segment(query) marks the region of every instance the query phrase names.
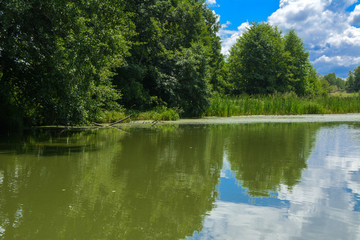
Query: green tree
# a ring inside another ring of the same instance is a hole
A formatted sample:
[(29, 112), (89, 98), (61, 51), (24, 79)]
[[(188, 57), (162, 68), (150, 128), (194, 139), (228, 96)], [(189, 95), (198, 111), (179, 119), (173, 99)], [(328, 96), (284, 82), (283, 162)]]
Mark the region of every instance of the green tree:
[(347, 80), (346, 84), (346, 88), (348, 92), (353, 92), (354, 90), (354, 81), (355, 81), (353, 72), (351, 71), (349, 71)]
[(19, 0), (10, 0), (0, 2), (0, 68), (3, 75), (0, 81), (1, 92), (2, 98), (6, 99), (8, 105), (13, 105), (22, 115), (28, 124), (75, 124), (85, 122), (95, 117), (104, 109), (118, 108), (116, 101), (119, 97), (119, 93), (112, 88), (111, 79), (112, 73), (111, 69), (122, 65), (124, 56), (128, 54), (129, 44), (127, 37), (132, 33), (127, 15), (123, 10), (123, 0), (109, 1), (91, 0), (86, 2), (78, 0), (72, 1), (38, 0), (31, 1)]
[(313, 96), (320, 95), (326, 93), (326, 92), (323, 87), (322, 84), (320, 75), (312, 65), (309, 61), (308, 65), (309, 64), (307, 68), (306, 69), (307, 71), (306, 80), (305, 80), (307, 84), (306, 87), (305, 91), (305, 95), (309, 96)]
[(324, 93), (328, 93), (331, 92), (331, 87), (328, 81), (327, 81), (323, 78), (322, 77), (320, 81), (321, 85), (322, 90), (323, 88)]
[(247, 32), (244, 33), (237, 41), (235, 45), (231, 48), (228, 60), (229, 68), (229, 80), (234, 83), (235, 90), (234, 93), (245, 92), (249, 94), (266, 94), (278, 92), (285, 92), (289, 90), (288, 83), (289, 76), (288, 63), (290, 59), (290, 54), (285, 51), (280, 29), (276, 28), (267, 23), (252, 23)]
[(305, 95), (309, 83), (307, 78), (308, 68), (312, 67), (309, 60), (309, 53), (305, 49), (302, 39), (297, 36), (294, 29), (292, 29), (284, 36), (285, 51), (289, 52), (290, 54), (288, 65), (290, 73), (288, 77), (289, 77), (289, 84), (292, 90), (294, 90), (296, 94), (301, 95)]
[[(131, 108), (144, 109), (152, 107), (151, 99), (159, 99), (170, 107), (177, 107), (183, 109), (185, 115), (200, 115), (208, 103), (208, 91), (212, 85), (215, 90), (221, 89), (221, 68), (223, 60), (220, 50), (220, 40), (216, 33), (219, 29), (219, 25), (213, 12), (201, 1), (189, 1), (181, 0), (167, 1), (163, 0), (157, 1), (152, 0), (148, 1), (141, 1), (127, 2), (126, 9), (133, 14), (132, 20), (136, 26), (136, 35), (131, 39), (135, 43), (131, 50), (131, 56), (126, 58), (127, 65), (117, 69), (118, 75), (114, 77), (114, 82), (125, 97), (119, 101), (126, 107)], [(188, 92), (195, 93), (203, 92), (207, 94), (189, 95)], [(190, 60), (184, 60), (182, 56), (189, 56)], [(195, 64), (185, 64), (185, 61), (194, 63), (195, 59)], [(189, 108), (191, 104), (196, 111)], [(201, 71), (196, 75), (196, 71)], [(186, 88), (187, 93), (183, 93)], [(197, 55), (201, 52), (202, 56)], [(185, 76), (188, 80), (184, 81)], [(193, 73), (195, 78), (192, 78)]]
[(324, 79), (330, 84), (331, 88), (331, 91), (335, 91), (345, 89), (345, 81), (342, 79), (338, 77), (337, 78), (335, 73), (330, 73), (326, 75), (325, 74)]
[(360, 66), (356, 67), (353, 71), (354, 81), (353, 87), (353, 90), (356, 92), (360, 91)]

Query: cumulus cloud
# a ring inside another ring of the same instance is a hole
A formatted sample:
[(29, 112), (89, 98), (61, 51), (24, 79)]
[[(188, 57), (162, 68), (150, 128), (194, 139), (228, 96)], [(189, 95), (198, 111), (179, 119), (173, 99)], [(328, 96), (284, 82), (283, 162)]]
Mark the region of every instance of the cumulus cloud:
[[(285, 32), (292, 28), (295, 29), (299, 36), (304, 40), (306, 47), (310, 53), (310, 59), (320, 73), (326, 74), (329, 72), (336, 72), (338, 76), (343, 77), (347, 76), (348, 71), (359, 65), (360, 47), (360, 4), (357, 5), (352, 12), (346, 11), (349, 7), (359, 2), (359, 0), (280, 0), (279, 9), (268, 18), (268, 22), (273, 25), (276, 25)], [(237, 30), (231, 31), (226, 28), (230, 25), (228, 24), (223, 25), (219, 34), (222, 39), (222, 52), (227, 55), (232, 44), (236, 43), (236, 38), (240, 36), (246, 29), (250, 23), (242, 23)]]
[(349, 19), (349, 23), (353, 25), (357, 25), (360, 26), (360, 4), (356, 6), (354, 10), (350, 15)]
[(222, 41), (222, 54), (227, 55), (230, 50), (231, 46), (235, 44), (237, 39), (237, 38), (241, 36), (243, 32), (245, 32), (250, 25), (248, 22), (246, 22), (240, 25), (237, 29), (238, 30), (228, 30), (228, 26), (231, 25), (231, 22), (227, 21), (227, 23), (221, 25), (221, 28), (219, 32), (219, 36), (221, 37)]
[(206, 0), (206, 3), (209, 5), (215, 5), (216, 4), (216, 0)]
[(317, 58), (314, 62), (315, 64), (319, 63), (326, 64), (332, 64), (335, 66), (340, 66), (349, 67), (355, 64), (360, 64), (360, 57), (339, 56), (327, 57), (329, 56), (322, 55), (321, 57)]
[[(282, 185), (278, 193), (277, 199), (290, 203), (279, 207), (273, 207), (264, 205), (256, 206), (252, 204), (217, 201), (216, 206), (205, 219), (201, 237), (195, 239), (314, 239), (314, 235), (318, 239), (327, 239), (329, 235), (334, 239), (360, 239), (360, 234), (358, 225), (359, 217), (356, 207), (359, 203), (358, 196), (360, 192), (360, 163), (358, 157), (360, 153), (359, 143), (360, 139), (360, 129), (350, 127), (342, 125), (337, 127), (322, 128), (317, 132), (314, 147), (307, 162), (308, 168), (303, 172), (301, 182), (291, 190), (286, 186)], [(223, 165), (228, 169), (228, 164)]]
[(337, 72), (339, 76), (346, 77), (347, 72), (359, 64), (360, 48), (360, 28), (356, 27), (358, 21), (360, 23), (360, 4), (356, 6), (353, 12), (348, 12), (345, 10), (359, 0), (281, 0), (279, 9), (270, 16), (268, 20), (272, 25), (277, 25), (285, 31), (294, 28), (298, 34), (304, 41), (310, 53), (310, 57), (318, 71), (325, 74), (329, 72)]

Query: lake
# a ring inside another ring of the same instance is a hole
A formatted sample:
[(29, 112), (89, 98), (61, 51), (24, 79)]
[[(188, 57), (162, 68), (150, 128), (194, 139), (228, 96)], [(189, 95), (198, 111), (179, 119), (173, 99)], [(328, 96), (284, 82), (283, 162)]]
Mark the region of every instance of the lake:
[(47, 240), (52, 239), (130, 239), (271, 239), (360, 239), (360, 122), (334, 123), (273, 123), (211, 124), (197, 124), (163, 125), (129, 128), (124, 131), (116, 129), (104, 129), (77, 131), (39, 129), (20, 136), (2, 136), (0, 143), (0, 240), (19, 239)]

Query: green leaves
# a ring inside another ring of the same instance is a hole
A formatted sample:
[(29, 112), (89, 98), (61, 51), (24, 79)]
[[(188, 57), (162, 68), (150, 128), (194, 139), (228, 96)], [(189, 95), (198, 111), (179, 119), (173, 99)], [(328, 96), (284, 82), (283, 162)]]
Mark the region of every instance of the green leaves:
[(230, 78), (234, 82), (237, 89), (236, 92), (241, 91), (252, 94), (259, 94), (273, 93), (278, 90), (283, 91), (285, 79), (287, 73), (284, 62), (287, 59), (282, 42), (281, 33), (277, 28), (265, 23), (258, 24), (254, 22), (251, 27), (240, 37), (235, 45), (231, 49), (229, 58)]
[(0, 17), (0, 67), (5, 74), (0, 83), (0, 87), (10, 86), (11, 92), (6, 93), (6, 98), (13, 99), (17, 107), (25, 113), (24, 117), (30, 125), (37, 124), (77, 124), (86, 122), (95, 114), (107, 107), (114, 108), (119, 95), (113, 88), (111, 83), (112, 69), (123, 65), (125, 57), (128, 53), (130, 46), (128, 39), (133, 33), (132, 26), (123, 10), (123, 1), (119, 0), (113, 1), (107, 0), (75, 1), (35, 0), (30, 2), (23, 0), (13, 0), (0, 3), (0, 9), (2, 13)]
[(182, 0), (166, 1), (88, 0), (61, 1), (51, 0), (36, 0), (29, 2), (25, 0), (0, 1), (0, 71), (3, 75), (0, 81), (0, 97), (9, 106), (14, 106), (28, 125), (59, 124), (82, 124), (98, 118), (105, 111), (115, 111), (120, 109), (120, 105), (130, 108), (145, 110), (157, 105), (179, 108), (186, 116), (199, 116), (205, 111), (211, 91), (225, 92), (226, 85), (223, 58), (220, 52), (220, 39), (216, 34), (220, 26), (214, 13), (201, 1), (192, 1)]
[(181, 108), (185, 116), (200, 116), (208, 104), (208, 100), (211, 85), (216, 86), (216, 90), (222, 89), (219, 70), (222, 66), (223, 57), (220, 53), (220, 39), (216, 35), (219, 25), (214, 14), (202, 1), (189, 1), (181, 0), (169, 1), (161, 0), (159, 1), (143, 1), (139, 4), (127, 2), (127, 10), (133, 12), (133, 21), (136, 26), (137, 35), (133, 36), (132, 41), (137, 43), (131, 50), (131, 56), (126, 58), (127, 65), (117, 69), (118, 75), (114, 77), (114, 82), (122, 93), (124, 97), (120, 101), (125, 107), (144, 110), (155, 107), (150, 100), (155, 97), (159, 99), (169, 107)]
[(312, 67), (308, 59), (309, 55), (305, 50), (303, 42), (296, 34), (294, 30), (290, 30), (283, 38), (281, 30), (266, 23), (253, 23), (249, 28), (237, 41), (230, 51), (230, 55), (228, 59), (229, 80), (234, 85), (233, 94), (239, 94), (244, 92), (250, 94), (272, 94), (278, 92), (288, 92), (293, 91), (298, 95), (303, 95), (307, 94), (313, 90), (314, 82), (310, 83), (310, 81), (318, 81), (311, 72)]
[(356, 92), (360, 91), (360, 65), (353, 70), (354, 71), (349, 71), (349, 72), (346, 84), (347, 91), (352, 92)]

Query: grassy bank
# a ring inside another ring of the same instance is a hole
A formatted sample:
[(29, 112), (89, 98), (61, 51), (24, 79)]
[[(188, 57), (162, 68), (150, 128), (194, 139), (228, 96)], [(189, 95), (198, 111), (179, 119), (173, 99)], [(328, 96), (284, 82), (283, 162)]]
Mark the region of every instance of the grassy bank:
[[(224, 117), (248, 115), (289, 115), (312, 114), (333, 114), (356, 113), (360, 113), (360, 94), (342, 94), (308, 98), (298, 97), (295, 95), (286, 95), (254, 96), (247, 95), (235, 97), (214, 97), (211, 101), (210, 105), (204, 116)], [(101, 118), (97, 119), (97, 123), (111, 123), (130, 115), (133, 117), (126, 121), (143, 120), (156, 120), (163, 121), (180, 119), (180, 113), (179, 109), (163, 107), (158, 107), (152, 110), (143, 112), (130, 110), (125, 110), (121, 112), (113, 111), (106, 111)]]
[(304, 98), (291, 95), (254, 96), (224, 97), (216, 97), (212, 100), (209, 108), (205, 115), (208, 116), (216, 116), (220, 117), (248, 115), (287, 115), (310, 114), (329, 114), (352, 113), (360, 113), (360, 94), (355, 94), (350, 96), (326, 96), (310, 98)]
[(115, 122), (121, 119), (123, 119), (130, 115), (131, 115), (131, 119), (129, 119), (125, 122), (127, 122), (135, 120), (154, 120), (163, 121), (172, 120), (176, 120), (180, 119), (179, 112), (177, 109), (171, 108), (162, 107), (158, 107), (152, 110), (146, 111), (143, 111), (145, 112), (130, 110), (118, 111), (106, 111), (99, 117), (95, 120), (95, 122), (100, 123), (110, 123)]

